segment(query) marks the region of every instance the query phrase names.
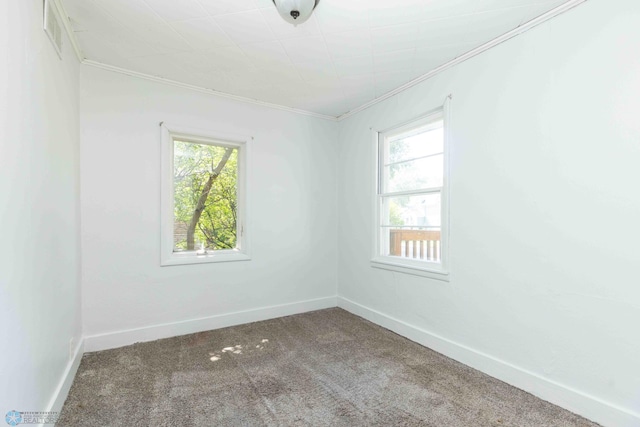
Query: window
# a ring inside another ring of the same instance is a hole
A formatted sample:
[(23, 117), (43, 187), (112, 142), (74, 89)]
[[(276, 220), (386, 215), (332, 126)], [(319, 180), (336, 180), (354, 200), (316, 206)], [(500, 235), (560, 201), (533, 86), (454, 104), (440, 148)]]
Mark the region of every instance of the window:
[(198, 131), (170, 128), (162, 124), (162, 218), (161, 265), (191, 264), (195, 263), (248, 260), (248, 244), (246, 236), (246, 185), (245, 181), (247, 138), (220, 135)]
[(384, 268), (442, 279), (446, 279), (447, 231), (447, 154), (444, 110), (440, 109), (418, 120), (378, 133), (376, 212), (376, 245), (372, 263), (374, 267)]

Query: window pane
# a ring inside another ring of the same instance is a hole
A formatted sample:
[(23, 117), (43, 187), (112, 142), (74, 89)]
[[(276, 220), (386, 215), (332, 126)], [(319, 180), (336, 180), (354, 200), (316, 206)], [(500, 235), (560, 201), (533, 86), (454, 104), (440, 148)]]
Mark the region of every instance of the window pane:
[(384, 192), (392, 192), (423, 189), (443, 186), (443, 154), (439, 154), (433, 156), (410, 161), (392, 164), (385, 167), (384, 174), (386, 180)]
[(174, 252), (183, 251), (210, 251), (236, 248), (237, 240), (237, 213), (238, 149), (215, 145), (178, 141), (174, 141)]
[(441, 262), (441, 194), (434, 194), (394, 197), (387, 197), (382, 199), (382, 210), (383, 214), (381, 232), (382, 242), (381, 249), (382, 255), (436, 262)]
[(403, 196), (397, 197), (382, 197), (382, 212), (381, 225), (384, 227), (396, 226), (405, 228), (416, 227), (440, 227), (441, 223), (441, 197), (440, 193), (435, 193), (431, 194)]
[[(427, 131), (422, 131), (418, 130), (419, 133), (408, 133), (395, 138), (391, 138), (388, 142), (389, 146), (389, 152), (388, 163), (393, 163), (409, 159), (427, 156), (443, 152), (444, 148), (444, 132), (442, 126), (442, 121), (439, 121), (429, 126)], [(433, 129), (434, 125), (439, 127)]]

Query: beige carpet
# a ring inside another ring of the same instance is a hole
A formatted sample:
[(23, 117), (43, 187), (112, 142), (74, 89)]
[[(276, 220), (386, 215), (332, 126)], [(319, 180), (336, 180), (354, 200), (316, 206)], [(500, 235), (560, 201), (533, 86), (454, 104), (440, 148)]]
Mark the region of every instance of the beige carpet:
[(570, 426), (597, 426), (587, 420), (421, 346), (343, 310), (336, 308), (146, 343), (105, 351), (85, 354), (57, 426), (434, 426), (517, 426), (521, 427)]

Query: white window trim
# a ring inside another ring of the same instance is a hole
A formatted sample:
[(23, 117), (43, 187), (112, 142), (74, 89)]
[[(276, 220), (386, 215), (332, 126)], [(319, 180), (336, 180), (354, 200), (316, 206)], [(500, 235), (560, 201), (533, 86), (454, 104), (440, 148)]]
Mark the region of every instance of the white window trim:
[[(249, 229), (249, 210), (247, 185), (250, 168), (249, 161), (250, 143), (252, 137), (170, 125), (161, 122), (161, 249), (160, 266), (166, 266), (250, 260)], [(230, 250), (218, 250), (206, 253), (182, 252), (174, 252), (174, 238), (173, 234), (174, 220), (174, 186), (173, 181), (174, 139), (179, 139), (197, 143), (214, 143), (218, 145), (233, 147), (238, 149), (238, 197), (237, 248)]]
[[(371, 263), (372, 267), (449, 282), (449, 232), (450, 228), (449, 211), (449, 158), (451, 147), (451, 139), (450, 132), (451, 126), (449, 101), (452, 96), (448, 96), (443, 105), (415, 118), (383, 130), (372, 130), (373, 147), (375, 147), (374, 154), (373, 201), (372, 205), (373, 219), (373, 249)], [(380, 200), (379, 195), (380, 163), (380, 141), (384, 134), (400, 132), (404, 129), (411, 128), (417, 125), (422, 121), (427, 121), (429, 117), (439, 113), (443, 116), (444, 150), (443, 185), (441, 191), (441, 263), (435, 263), (381, 255), (380, 240)]]

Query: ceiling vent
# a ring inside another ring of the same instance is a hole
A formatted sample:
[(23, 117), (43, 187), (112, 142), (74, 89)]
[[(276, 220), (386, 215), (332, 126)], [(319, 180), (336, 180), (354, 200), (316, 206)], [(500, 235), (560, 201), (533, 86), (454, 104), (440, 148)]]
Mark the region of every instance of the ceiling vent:
[(57, 15), (55, 8), (54, 0), (44, 0), (44, 29), (55, 49), (59, 57), (62, 58), (62, 28)]

